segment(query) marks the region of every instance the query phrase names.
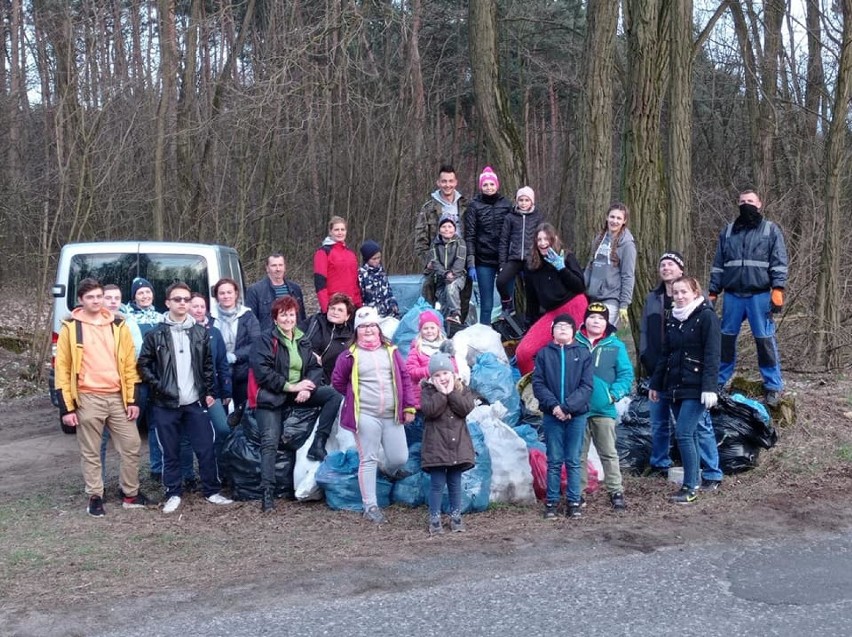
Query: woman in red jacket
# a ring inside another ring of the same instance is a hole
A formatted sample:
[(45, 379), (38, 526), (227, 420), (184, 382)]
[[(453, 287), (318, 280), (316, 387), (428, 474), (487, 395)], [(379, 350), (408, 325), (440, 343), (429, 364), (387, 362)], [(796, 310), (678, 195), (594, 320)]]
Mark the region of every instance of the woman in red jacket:
[(314, 272), (314, 281), (320, 308), (323, 313), (327, 311), (329, 297), (337, 292), (347, 294), (353, 301), (357, 309), (363, 305), (358, 280), (358, 260), (356, 254), (346, 246), (347, 226), (345, 218), (334, 216), (330, 220), (328, 226), (329, 234), (323, 241), (322, 245), (315, 253), (313, 262)]

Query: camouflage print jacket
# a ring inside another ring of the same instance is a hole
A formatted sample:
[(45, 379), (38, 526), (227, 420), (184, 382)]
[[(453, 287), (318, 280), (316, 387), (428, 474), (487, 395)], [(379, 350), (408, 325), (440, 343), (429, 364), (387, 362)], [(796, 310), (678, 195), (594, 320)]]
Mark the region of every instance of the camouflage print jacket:
[[(424, 269), (431, 259), (431, 245), (438, 233), (438, 223), (445, 210), (441, 200), (440, 190), (436, 190), (431, 194), (430, 198), (421, 208), (417, 216), (415, 228), (414, 243), (415, 253)], [(456, 192), (457, 196), (455, 203), (458, 218), (456, 224), (457, 229), (461, 230), (464, 226), (464, 217), (467, 207), (467, 199)]]

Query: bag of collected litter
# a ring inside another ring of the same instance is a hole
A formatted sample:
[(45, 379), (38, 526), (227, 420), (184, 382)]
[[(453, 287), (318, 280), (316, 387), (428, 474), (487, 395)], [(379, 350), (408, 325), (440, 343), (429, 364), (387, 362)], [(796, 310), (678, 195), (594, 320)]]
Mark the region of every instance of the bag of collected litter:
[(489, 325), (476, 324), (456, 333), (452, 338), (455, 350), (455, 357), (458, 367), (460, 376), (465, 383), (469, 385), (471, 368), (475, 363), (479, 355), (486, 352), (494, 354), (498, 360), (508, 365), (509, 361), (499, 335)]
[(404, 467), (409, 476), (393, 483), (391, 494), (391, 502), (398, 503), (411, 507), (416, 507), (422, 505), (426, 502), (426, 495), (423, 490), (423, 478), (421, 474), (421, 443), (414, 443), (409, 448), (409, 458)]
[(506, 410), (503, 421), (510, 426), (515, 426), (519, 421), (521, 412), (520, 405), (520, 397), (512, 375), (512, 369), (508, 364), (502, 363), (493, 353), (487, 352), (478, 357), (471, 371), (470, 388), (481, 396), (490, 404), (500, 401)]
[(424, 431), (424, 418), (421, 412), (418, 410), (413, 421), (411, 423), (404, 425), (407, 443), (410, 450), (413, 444), (422, 443)]
[(282, 431), (279, 443), (279, 449), (296, 450), (303, 446), (313, 431), (314, 425), (317, 421), (321, 408), (317, 407), (292, 407), (283, 413)]
[(491, 470), (490, 502), (496, 502), (518, 504), (532, 504), (535, 499), (532, 482), (532, 474), (529, 466), (527, 444), (516, 432), (503, 421), (506, 414), (506, 408), (499, 402), (495, 404), (478, 406), (467, 416), (468, 422), (476, 422), (482, 430), (491, 460)]
[[(260, 433), (253, 409), (246, 409), (238, 426), (234, 428), (224, 443), (221, 457), (220, 470), (223, 477), (230, 481), (233, 487), (233, 499), (238, 500), (253, 500), (260, 499), (262, 495), (260, 484), (261, 479), (260, 460)], [(294, 497), (293, 473), (295, 462), (295, 451), (278, 447), (275, 468), (276, 480), (275, 495), (289, 500)]]
[(651, 430), (649, 406), (649, 398), (645, 395), (634, 395), (630, 397), (629, 405), (621, 420), (616, 423), (616, 448), (618, 453), (621, 468), (639, 474), (649, 465), (651, 453)]
[(538, 429), (528, 424), (524, 424), (515, 427), (514, 429), (515, 433), (525, 441), (528, 449), (538, 449), (543, 452), (546, 451), (546, 446), (544, 442), (539, 439)]
[(419, 333), (419, 317), (422, 312), (428, 310), (432, 310), (439, 318), (441, 322), (441, 329), (444, 330), (443, 318), (440, 313), (421, 296), (417, 300), (415, 304), (404, 314), (395, 331), (392, 341), (398, 348), (400, 353), (404, 359), (407, 359), (412, 341)]
[[(344, 452), (335, 452), (328, 455), (318, 468), (316, 474), (317, 484), (325, 491), (326, 502), (331, 509), (337, 510), (364, 511), (358, 479), (359, 456), (356, 449), (349, 449)], [(379, 473), (377, 477), (377, 501), (379, 506), (383, 508), (390, 504), (391, 483)]]
[[(307, 454), (312, 445), (315, 434), (314, 430), (306, 441), (296, 452), (296, 460), (294, 472), (295, 496), (300, 501), (320, 500), (324, 497), (322, 490), (316, 482), (316, 472), (321, 462), (308, 459)], [(335, 422), (326, 445), (326, 450), (328, 454), (338, 451), (344, 451), (355, 446), (353, 433), (339, 427), (339, 420)]]
[(741, 472), (757, 466), (760, 448), (769, 449), (776, 444), (778, 435), (763, 404), (739, 394), (721, 394), (716, 407), (710, 414), (719, 449), (720, 468), (726, 475)]
[[(462, 513), (478, 512), (488, 509), (489, 501), (491, 474), (491, 463), (490, 454), (481, 429), (477, 423), (468, 421), (467, 426), (473, 442), (476, 466), (462, 474)], [(422, 475), (422, 486), (424, 494), (428, 494), (431, 486), (429, 473), (424, 471)], [(445, 488), (442, 504), (442, 511), (450, 514), (448, 493)]]
[[(547, 461), (546, 452), (535, 448), (529, 448), (529, 462), (533, 479), (533, 487), (536, 498), (540, 501), (546, 501), (547, 481)], [(600, 474), (590, 460), (587, 465), (588, 473), (587, 492), (592, 493), (596, 492), (600, 486), (599, 479)], [(567, 468), (563, 466), (560, 479), (560, 493), (563, 494), (567, 491)]]

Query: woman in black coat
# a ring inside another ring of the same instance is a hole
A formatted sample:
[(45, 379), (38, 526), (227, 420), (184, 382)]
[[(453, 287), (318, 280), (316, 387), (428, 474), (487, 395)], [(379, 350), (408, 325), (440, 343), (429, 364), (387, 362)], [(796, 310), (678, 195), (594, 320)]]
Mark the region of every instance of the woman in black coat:
[(650, 382), (649, 399), (655, 402), (659, 400), (659, 392), (666, 391), (669, 395), (676, 422), (676, 439), (683, 463), (684, 479), (682, 489), (670, 499), (675, 503), (688, 504), (696, 501), (699, 479), (698, 422), (704, 418), (705, 410), (713, 408), (717, 402), (717, 380), (720, 357), (720, 324), (717, 316), (702, 294), (698, 281), (691, 277), (682, 277), (672, 284), (673, 308), (666, 324), (662, 351)]
[(342, 401), (342, 396), (331, 387), (323, 384), (323, 371), (312, 350), (310, 343), (296, 325), (299, 309), (298, 301), (290, 296), (284, 296), (274, 302), (270, 310), (275, 326), (258, 341), (251, 354), (251, 367), (258, 386), (255, 415), (261, 435), (261, 465), (262, 511), (267, 512), (274, 508), (274, 495), (276, 483), (275, 465), (285, 408), (297, 406), (321, 408), (313, 445), (307, 454), (309, 459), (320, 461), (326, 457), (325, 445)]
[(337, 358), (353, 341), (355, 334), (352, 324), (355, 308), (354, 303), (350, 297), (343, 293), (334, 293), (329, 300), (326, 313), (318, 312), (309, 318), (305, 331), (305, 336), (310, 342), (314, 353), (323, 368), (325, 383), (330, 384), (331, 377)]

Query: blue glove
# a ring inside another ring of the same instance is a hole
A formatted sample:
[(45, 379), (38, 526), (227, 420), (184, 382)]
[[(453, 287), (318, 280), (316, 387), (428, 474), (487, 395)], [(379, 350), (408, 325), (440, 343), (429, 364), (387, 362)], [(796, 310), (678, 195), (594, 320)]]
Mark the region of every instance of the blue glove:
[(555, 252), (552, 248), (548, 248), (547, 254), (544, 258), (544, 260), (553, 266), (557, 271), (562, 271), (565, 267), (565, 265), (563, 257)]
[(469, 277), (473, 283), (477, 283), (477, 275), (475, 267), (469, 267), (467, 271)]

